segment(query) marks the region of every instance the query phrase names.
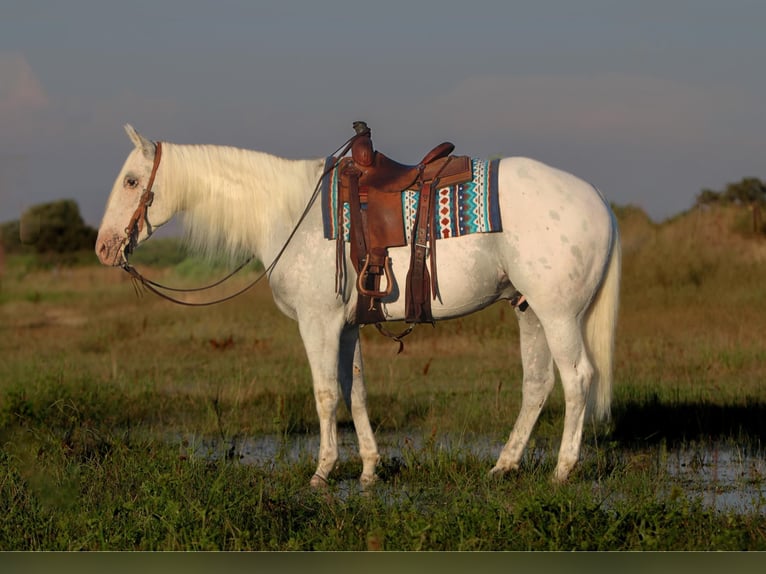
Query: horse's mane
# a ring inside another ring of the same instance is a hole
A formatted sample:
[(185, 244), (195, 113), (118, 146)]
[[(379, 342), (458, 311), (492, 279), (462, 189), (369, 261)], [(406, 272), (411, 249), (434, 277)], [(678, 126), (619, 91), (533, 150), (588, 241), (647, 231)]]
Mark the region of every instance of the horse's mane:
[(227, 257), (234, 258), (255, 254), (289, 231), (304, 209), (319, 175), (323, 160), (292, 160), (256, 151), (224, 146), (163, 144), (163, 165), (169, 166), (163, 172), (163, 186), (174, 209), (183, 213), (183, 224), (186, 245), (192, 251), (213, 258)]

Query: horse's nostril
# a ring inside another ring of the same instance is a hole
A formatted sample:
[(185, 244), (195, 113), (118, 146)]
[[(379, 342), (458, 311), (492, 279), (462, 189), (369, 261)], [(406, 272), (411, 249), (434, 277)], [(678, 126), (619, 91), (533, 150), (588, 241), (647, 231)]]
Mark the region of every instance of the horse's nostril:
[(97, 242), (95, 251), (98, 258), (102, 263), (107, 264), (111, 254), (113, 250), (112, 243), (107, 240), (101, 240)]

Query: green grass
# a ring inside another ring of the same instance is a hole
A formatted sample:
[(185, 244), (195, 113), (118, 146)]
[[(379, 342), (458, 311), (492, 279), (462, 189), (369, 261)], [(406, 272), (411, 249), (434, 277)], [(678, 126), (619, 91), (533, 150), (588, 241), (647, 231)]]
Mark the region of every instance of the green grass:
[[(563, 399), (558, 386), (544, 409), (519, 473), (497, 480), (486, 476), (495, 455), (471, 448), (480, 441), (499, 452), (519, 409), (521, 369), (515, 320), (506, 305), (496, 305), (470, 317), (415, 329), (402, 352), (371, 328), (362, 329), (371, 420), (378, 435), (413, 437), (401, 450), (382, 443), (381, 480), (369, 493), (356, 485), (362, 464), (354, 454), (343, 456), (325, 493), (308, 488), (316, 454), (280, 451), (269, 464), (245, 465), (232, 458), (207, 456), (181, 441), (214, 438), (225, 445), (247, 437), (272, 436), (288, 445), (298, 437), (316, 437), (318, 429), (309, 371), (296, 325), (278, 313), (264, 284), (233, 301), (210, 308), (182, 309), (148, 294), (139, 297), (125, 272), (89, 266), (42, 268), (27, 259), (10, 258), (0, 288), (0, 485), (0, 549), (7, 550), (713, 550), (766, 550), (765, 501), (754, 501), (751, 511), (716, 510), (703, 503), (702, 488), (686, 485), (668, 471), (667, 460), (681, 449), (729, 447), (762, 458), (766, 427), (766, 303), (761, 240), (711, 231), (728, 225), (725, 212), (702, 220), (694, 213), (661, 226), (623, 219), (625, 257), (612, 422), (585, 430), (582, 461), (568, 484), (554, 487), (550, 483), (562, 427)], [(163, 267), (148, 265), (147, 274), (170, 283), (193, 283), (216, 275), (219, 270), (186, 261)], [(344, 432), (352, 431), (350, 416), (341, 405), (339, 423)], [(766, 476), (743, 476), (741, 484), (759, 486)], [(257, 271), (249, 270), (234, 282), (242, 285)], [(439, 440), (453, 437), (447, 450)]]
[(368, 492), (346, 487), (356, 470), (342, 464), (327, 491), (318, 492), (308, 488), (306, 480), (312, 469), (311, 461), (286, 462), (277, 458), (270, 467), (249, 467), (232, 462), (187, 456), (169, 444), (132, 437), (130, 432), (101, 436), (61, 444), (54, 434), (36, 437), (34, 453), (24, 457), (3, 453), (0, 458), (4, 512), (0, 541), (5, 549), (55, 550), (666, 550), (766, 549), (763, 519), (757, 515), (723, 514), (704, 508), (699, 500), (688, 500), (679, 489), (664, 493), (665, 478), (651, 468), (637, 469), (625, 465), (619, 452), (602, 451), (602, 460), (586, 464), (576, 482), (554, 488), (547, 481), (552, 463), (527, 464), (515, 477), (497, 481), (486, 476), (486, 460), (425, 448), (411, 452), (403, 460), (383, 462), (381, 483)]

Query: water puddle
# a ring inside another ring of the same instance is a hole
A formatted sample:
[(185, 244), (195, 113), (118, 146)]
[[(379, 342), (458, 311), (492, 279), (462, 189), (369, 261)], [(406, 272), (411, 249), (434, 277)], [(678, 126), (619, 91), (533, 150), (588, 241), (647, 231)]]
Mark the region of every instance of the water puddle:
[[(275, 435), (264, 435), (252, 437), (237, 437), (225, 440), (207, 437), (184, 436), (179, 439), (183, 446), (195, 455), (213, 460), (225, 458), (238, 461), (243, 464), (260, 466), (273, 464), (275, 460), (287, 463), (293, 463), (309, 460), (314, 461), (319, 448), (319, 435), (291, 435), (286, 437)], [(444, 452), (453, 457), (468, 454), (489, 460), (496, 457), (501, 446), (498, 441), (487, 437), (455, 438), (447, 436), (429, 440), (418, 434), (392, 433), (376, 433), (376, 438), (381, 455), (389, 459), (403, 459), (406, 453), (418, 452), (427, 449), (431, 452)], [(358, 459), (358, 448), (356, 436), (352, 431), (338, 432), (339, 461)], [(177, 436), (171, 442), (180, 442)]]
[[(671, 483), (669, 488), (678, 488), (691, 497), (700, 497), (704, 506), (717, 511), (766, 514), (766, 459), (758, 452), (749, 452), (726, 445), (688, 446), (677, 450), (660, 451), (660, 471), (664, 467)], [(238, 460), (242, 465), (271, 466), (276, 462), (291, 463), (314, 461), (319, 447), (319, 435), (262, 435), (224, 440), (187, 436), (174, 438), (171, 442), (178, 442), (191, 454), (212, 460), (221, 459)], [(387, 460), (400, 460), (426, 449), (428, 453), (443, 452), (452, 458), (470, 455), (487, 461), (487, 468), (491, 467), (498, 455), (502, 444), (494, 438), (480, 436), (462, 437), (424, 437), (416, 433), (376, 433), (381, 454)], [(352, 431), (338, 432), (340, 461), (358, 460), (356, 437)], [(550, 456), (550, 448), (530, 446), (529, 455), (537, 460)], [(356, 487), (354, 480), (340, 488), (354, 493)]]
[(713, 445), (702, 448), (691, 447), (667, 453), (667, 471), (684, 491), (702, 496), (702, 502), (707, 507), (723, 511), (766, 514), (766, 458), (757, 454), (750, 454), (736, 448)]

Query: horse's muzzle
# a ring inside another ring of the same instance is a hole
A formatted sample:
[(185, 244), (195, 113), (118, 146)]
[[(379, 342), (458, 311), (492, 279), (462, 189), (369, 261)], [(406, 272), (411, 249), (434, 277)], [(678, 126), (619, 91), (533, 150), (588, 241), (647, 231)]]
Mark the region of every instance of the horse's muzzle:
[(95, 249), (96, 254), (101, 264), (108, 266), (119, 266), (126, 262), (126, 257), (124, 250), (125, 240), (120, 236), (115, 234), (103, 239), (100, 234), (97, 239)]

